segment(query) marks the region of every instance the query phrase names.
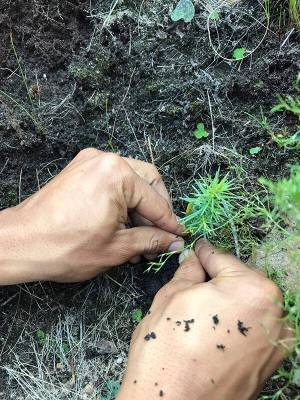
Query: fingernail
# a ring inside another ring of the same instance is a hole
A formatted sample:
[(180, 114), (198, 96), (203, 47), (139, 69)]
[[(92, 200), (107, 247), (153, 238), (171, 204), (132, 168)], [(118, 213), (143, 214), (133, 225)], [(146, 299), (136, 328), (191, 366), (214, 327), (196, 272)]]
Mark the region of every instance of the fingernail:
[(168, 252), (181, 252), (184, 248), (184, 241), (182, 240), (176, 240), (175, 242), (171, 243), (168, 249)]
[(192, 251), (193, 250), (187, 249), (186, 249), (180, 254), (179, 259), (179, 261), (180, 265), (182, 263), (191, 255)]

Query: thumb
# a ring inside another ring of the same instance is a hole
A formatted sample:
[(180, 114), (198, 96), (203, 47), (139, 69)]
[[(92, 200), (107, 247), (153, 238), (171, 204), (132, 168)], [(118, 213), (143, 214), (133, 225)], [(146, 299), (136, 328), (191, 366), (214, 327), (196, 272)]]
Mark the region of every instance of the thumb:
[(124, 229), (117, 232), (116, 236), (116, 245), (123, 248), (127, 260), (138, 255), (155, 255), (167, 252), (176, 252), (180, 253), (184, 248), (184, 240), (180, 237), (155, 227), (151, 226), (145, 226), (143, 227), (139, 227), (128, 229)]
[(180, 265), (175, 274), (173, 280), (185, 280), (192, 281), (195, 283), (201, 283), (205, 282), (206, 278), (206, 274), (199, 260), (194, 251), (187, 249), (182, 252), (179, 258)]

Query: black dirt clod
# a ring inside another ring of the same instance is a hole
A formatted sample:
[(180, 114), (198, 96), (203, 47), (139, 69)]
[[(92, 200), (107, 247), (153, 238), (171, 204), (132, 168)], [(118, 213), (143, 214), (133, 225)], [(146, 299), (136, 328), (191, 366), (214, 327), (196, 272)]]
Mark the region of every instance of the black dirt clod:
[(133, 383), (136, 384), (137, 384), (137, 380), (134, 380)]
[(220, 321), (218, 315), (217, 314), (212, 317), (213, 321), (214, 324), (217, 325), (218, 325)]
[(176, 325), (179, 326), (181, 325), (181, 321), (176, 321)]
[(164, 394), (163, 390), (160, 390), (159, 395), (161, 397), (165, 396), (164, 395)]
[(190, 324), (192, 324), (196, 321), (193, 319), (189, 319), (191, 320), (184, 320), (185, 326), (184, 332), (186, 332), (190, 331), (191, 327), (190, 329)]
[(145, 341), (149, 341), (151, 339), (151, 335), (149, 334), (147, 334), (144, 338)]
[(216, 345), (217, 349), (218, 349), (222, 351), (225, 351), (226, 346), (222, 344), (218, 344)]
[(151, 332), (150, 335), (152, 339), (156, 339), (157, 336), (156, 336), (155, 332)]
[(237, 325), (238, 330), (242, 335), (246, 337), (248, 333), (251, 328), (252, 327), (246, 327), (242, 321), (238, 320)]

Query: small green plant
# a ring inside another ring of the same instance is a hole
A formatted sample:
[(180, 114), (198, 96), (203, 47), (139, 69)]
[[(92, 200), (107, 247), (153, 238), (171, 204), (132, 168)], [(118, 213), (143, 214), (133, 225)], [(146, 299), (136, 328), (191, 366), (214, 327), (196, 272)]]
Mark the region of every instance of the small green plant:
[[(241, 197), (235, 193), (235, 183), (231, 181), (227, 175), (222, 178), (219, 169), (214, 176), (210, 176), (196, 180), (192, 186), (193, 191), (190, 196), (183, 197), (182, 200), (187, 203), (187, 209), (185, 215), (180, 222), (185, 226), (186, 232), (191, 236), (192, 242), (185, 248), (192, 248), (196, 240), (201, 237), (208, 238), (215, 238), (220, 231), (228, 229), (233, 237), (238, 250), (236, 229), (234, 224), (235, 220), (239, 215), (239, 208), (243, 202)], [(160, 255), (157, 260), (150, 263), (146, 272), (152, 271), (159, 272), (170, 258), (176, 253), (171, 252)]]
[(257, 147), (253, 147), (249, 149), (250, 156), (251, 155), (255, 155), (261, 152), (262, 148), (258, 146)]
[(141, 321), (142, 319), (142, 310), (140, 309), (136, 309), (134, 310), (133, 310), (132, 314), (132, 318), (133, 322), (137, 322), (137, 323)]
[(190, 0), (180, 0), (177, 5), (176, 7), (171, 14), (171, 17), (172, 21), (176, 22), (182, 19), (186, 22), (186, 23), (191, 22), (195, 15), (195, 7), (192, 1)]
[(203, 123), (198, 123), (197, 126), (196, 130), (194, 132), (194, 136), (198, 139), (206, 138), (210, 135), (209, 134), (205, 129), (205, 127)]
[(115, 400), (116, 397), (120, 389), (120, 383), (112, 380), (108, 380), (106, 384), (105, 395), (100, 398), (102, 400)]
[(219, 20), (220, 18), (220, 12), (218, 10), (214, 10), (210, 13), (209, 18), (210, 20), (215, 21)]
[(209, 237), (222, 227), (229, 224), (234, 219), (236, 206), (236, 201), (238, 200), (238, 196), (234, 193), (234, 185), (233, 181), (230, 181), (227, 175), (221, 179), (219, 169), (214, 177), (200, 178), (192, 185), (193, 192), (190, 196), (186, 196), (181, 199), (189, 204), (190, 212), (181, 220), (185, 227), (187, 232), (193, 236), (199, 235), (200, 236)]
[(36, 338), (38, 343), (42, 348), (45, 345), (46, 341), (46, 334), (42, 329), (38, 329), (36, 332)]
[(242, 60), (245, 56), (246, 52), (246, 48), (236, 48), (233, 53), (233, 59), (236, 60)]

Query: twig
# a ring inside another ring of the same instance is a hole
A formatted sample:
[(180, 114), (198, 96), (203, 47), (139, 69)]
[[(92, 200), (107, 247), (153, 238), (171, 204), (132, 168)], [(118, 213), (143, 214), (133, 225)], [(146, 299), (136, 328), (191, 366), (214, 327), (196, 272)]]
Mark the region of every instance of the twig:
[(209, 106), (211, 120), (212, 132), (212, 144), (213, 152), (215, 149), (215, 129), (213, 116), (211, 102), (210, 97), (209, 90), (207, 90), (207, 94), (208, 98)]

